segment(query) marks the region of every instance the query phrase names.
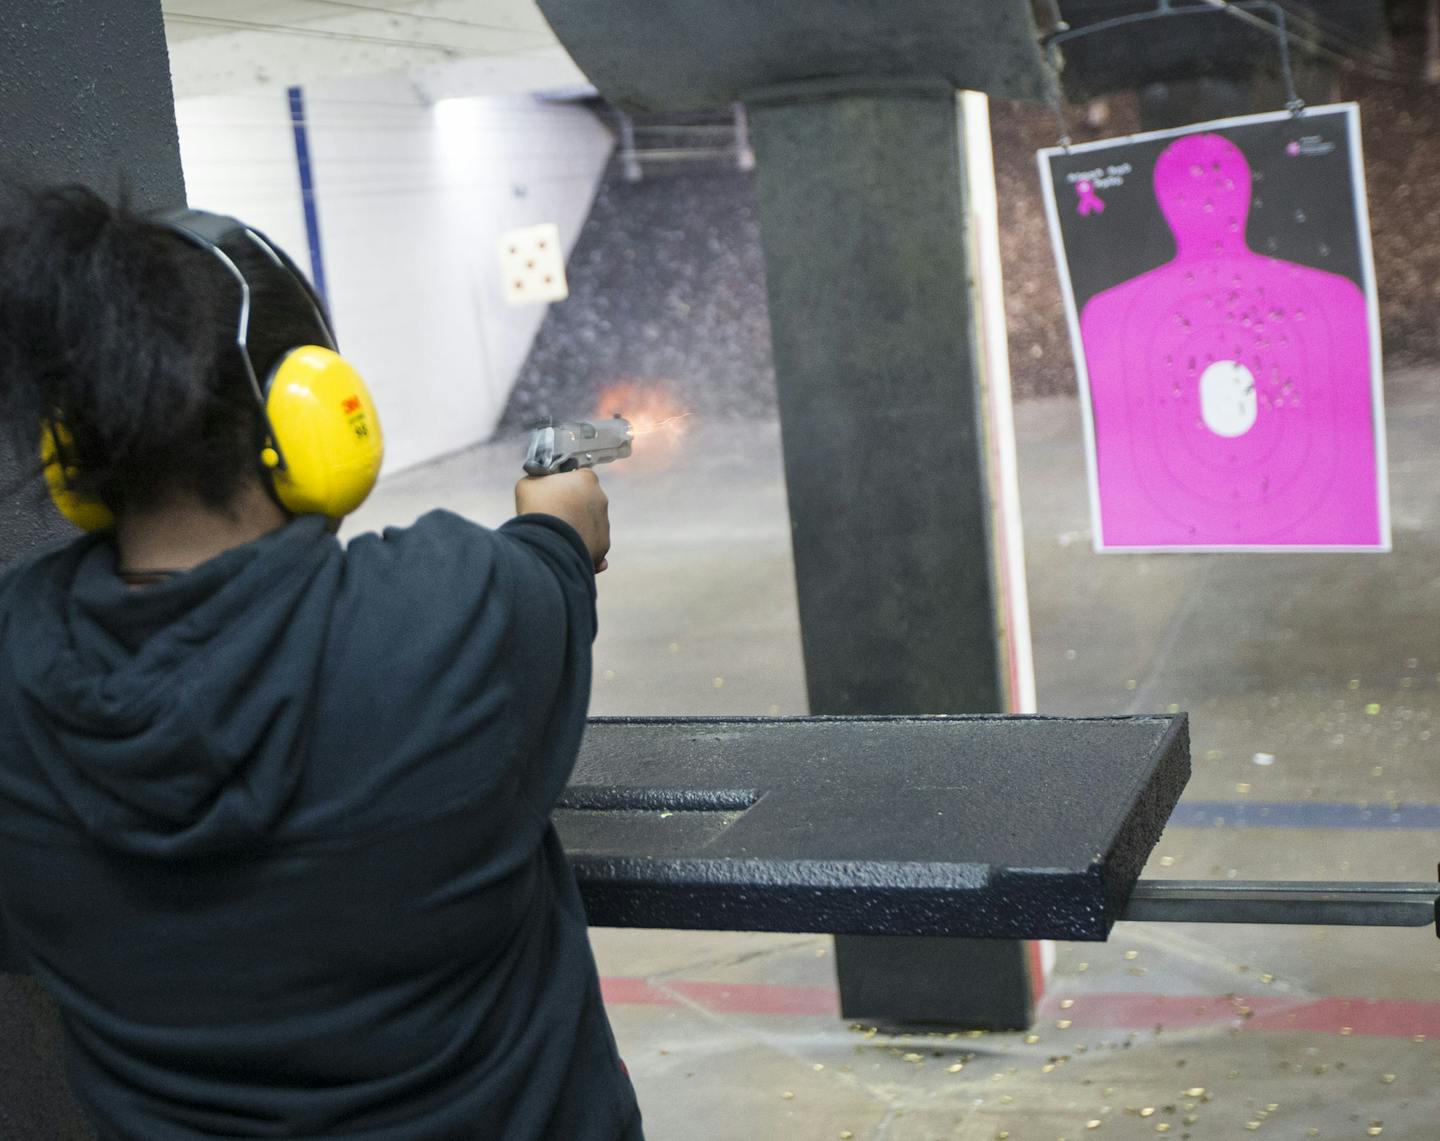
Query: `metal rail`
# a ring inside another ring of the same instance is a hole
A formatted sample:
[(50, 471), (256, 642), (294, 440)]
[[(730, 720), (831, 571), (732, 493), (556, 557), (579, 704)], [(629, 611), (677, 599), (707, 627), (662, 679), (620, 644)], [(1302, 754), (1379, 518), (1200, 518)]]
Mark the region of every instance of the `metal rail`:
[(1122, 917), (1125, 921), (1329, 925), (1344, 926), (1409, 927), (1436, 926), (1440, 935), (1440, 883), (1307, 882), (1303, 881), (1195, 881), (1142, 879), (1137, 883)]

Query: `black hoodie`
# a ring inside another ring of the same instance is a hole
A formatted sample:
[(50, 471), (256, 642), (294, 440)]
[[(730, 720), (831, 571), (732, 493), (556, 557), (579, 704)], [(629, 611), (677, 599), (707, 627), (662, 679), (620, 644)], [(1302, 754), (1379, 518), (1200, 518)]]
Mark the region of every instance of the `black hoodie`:
[(114, 544), (96, 535), (33, 556), (0, 577), (0, 902), (12, 939), (63, 1011), (73, 1085), (107, 1140), (184, 1141), (202, 1137), (319, 1137), (366, 1141), (606, 1141), (639, 1137), (638, 1113), (605, 1017), (577, 890), (548, 818), (574, 763), (587, 708), (595, 619), (593, 569), (577, 533), (553, 517), (525, 516), (492, 531), (438, 511), (409, 528), (340, 544), (310, 517), (161, 584), (133, 591), (116, 576)]

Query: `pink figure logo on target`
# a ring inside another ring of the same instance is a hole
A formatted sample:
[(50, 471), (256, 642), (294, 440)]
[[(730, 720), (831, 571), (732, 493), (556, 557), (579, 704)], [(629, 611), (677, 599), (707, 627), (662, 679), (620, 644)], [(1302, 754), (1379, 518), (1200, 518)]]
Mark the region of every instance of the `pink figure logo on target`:
[(1095, 192), (1093, 184), (1090, 180), (1082, 180), (1076, 186), (1078, 198), (1077, 211), (1081, 216), (1103, 213), (1105, 209), (1105, 204)]

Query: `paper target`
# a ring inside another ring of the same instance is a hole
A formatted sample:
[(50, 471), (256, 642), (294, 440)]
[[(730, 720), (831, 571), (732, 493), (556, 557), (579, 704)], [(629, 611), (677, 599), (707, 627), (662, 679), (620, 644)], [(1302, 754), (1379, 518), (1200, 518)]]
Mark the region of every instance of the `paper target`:
[(500, 237), (499, 250), (505, 298), (508, 304), (519, 305), (565, 300), (569, 295), (564, 252), (558, 225), (550, 223), (505, 231)]
[(1360, 161), (1357, 108), (1348, 104), (1305, 113), (1251, 116), (1042, 153), (1040, 160), (1086, 414), (1093, 522), (1097, 549), (1389, 549), (1377, 310)]

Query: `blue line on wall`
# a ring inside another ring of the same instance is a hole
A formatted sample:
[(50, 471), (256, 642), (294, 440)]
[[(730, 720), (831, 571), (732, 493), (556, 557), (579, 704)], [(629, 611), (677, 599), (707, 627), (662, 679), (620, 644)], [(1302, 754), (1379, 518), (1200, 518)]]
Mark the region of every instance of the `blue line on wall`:
[(328, 292), (325, 277), (317, 207), (302, 88), (297, 85), (287, 88), (309, 251), (312, 283), (329, 310)]
[(1440, 804), (1368, 804), (1309, 802), (1286, 802), (1181, 801), (1169, 820), (1170, 826), (1199, 828), (1214, 827), (1318, 829), (1440, 829)]

